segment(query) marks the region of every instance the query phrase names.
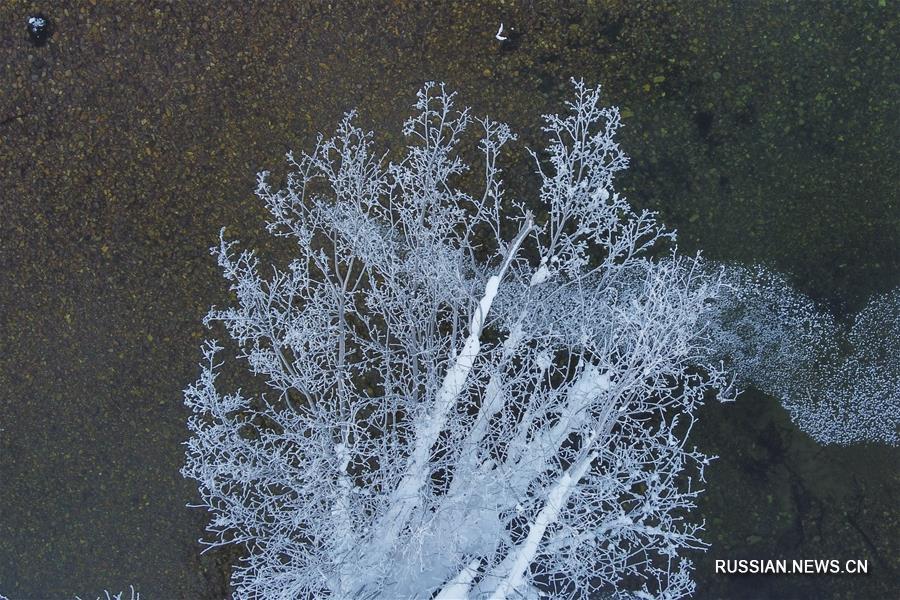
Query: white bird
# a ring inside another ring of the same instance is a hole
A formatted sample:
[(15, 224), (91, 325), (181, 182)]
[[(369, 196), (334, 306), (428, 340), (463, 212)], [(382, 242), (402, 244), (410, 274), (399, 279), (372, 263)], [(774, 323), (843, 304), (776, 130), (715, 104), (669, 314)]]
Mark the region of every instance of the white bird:
[(503, 41), (507, 40), (507, 37), (502, 35), (504, 27), (502, 21), (494, 38), (498, 40), (499, 41)]

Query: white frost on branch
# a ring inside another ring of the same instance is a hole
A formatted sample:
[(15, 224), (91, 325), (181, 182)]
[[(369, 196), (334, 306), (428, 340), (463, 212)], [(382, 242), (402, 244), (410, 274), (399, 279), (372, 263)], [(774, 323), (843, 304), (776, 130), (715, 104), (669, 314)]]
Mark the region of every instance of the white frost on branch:
[[(192, 412), (184, 475), (199, 481), (202, 505), (212, 511), (209, 545), (245, 544), (247, 557), (233, 569), (234, 594), (241, 598), (332, 598), (633, 597), (681, 598), (693, 591), (686, 551), (701, 549), (700, 526), (683, 518), (694, 506), (708, 457), (685, 445), (696, 407), (706, 399), (731, 397), (727, 376), (708, 356), (708, 308), (721, 289), (719, 278), (698, 267), (698, 260), (670, 254), (660, 261), (648, 256), (673, 238), (648, 211), (635, 211), (613, 188), (614, 175), (628, 165), (613, 136), (620, 126), (619, 110), (600, 106), (600, 91), (576, 81), (567, 114), (544, 116), (548, 145), (535, 157), (539, 194), (536, 215), (505, 194), (497, 157), (514, 135), (502, 124), (457, 110), (443, 86), (428, 84), (418, 93), (417, 113), (403, 128), (411, 144), (397, 163), (373, 153), (372, 136), (356, 127), (350, 112), (331, 138), (320, 137), (314, 151), (288, 157), (293, 170), (283, 190), (272, 190), (261, 173), (257, 193), (271, 212), (270, 232), (296, 241), (296, 259), (264, 278), (255, 255), (223, 239), (214, 251), (238, 301), (234, 307), (211, 310), (206, 323), (222, 323), (249, 366), (274, 392), (262, 398), (218, 391), (221, 346), (208, 342), (199, 380), (184, 392)], [(463, 132), (475, 122), (481, 129), (478, 193), (463, 191), (456, 180), (469, 169), (455, 150)]]
[[(120, 592), (116, 594), (112, 594), (108, 591), (104, 591), (104, 596), (99, 597), (95, 600), (140, 600), (140, 594), (136, 592), (133, 586), (130, 586), (130, 596), (125, 596), (125, 592)], [(0, 594), (0, 600), (8, 600), (1, 595)], [(81, 600), (79, 596), (75, 596), (75, 600)]]
[(785, 277), (762, 267), (729, 267), (725, 273), (728, 284), (715, 303), (715, 315), (711, 320), (712, 356), (723, 358), (742, 386), (752, 386), (779, 399), (797, 426), (821, 444), (849, 445), (869, 442), (900, 445), (900, 287), (871, 299), (848, 327), (837, 323), (830, 314), (794, 288)]

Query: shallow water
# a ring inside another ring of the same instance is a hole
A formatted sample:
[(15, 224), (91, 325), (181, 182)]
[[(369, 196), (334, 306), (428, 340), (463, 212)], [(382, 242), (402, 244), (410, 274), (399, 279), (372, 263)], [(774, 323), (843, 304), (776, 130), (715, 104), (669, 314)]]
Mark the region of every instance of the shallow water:
[[(359, 106), (362, 122), (393, 142), (423, 80), (445, 80), (474, 111), (508, 121), (529, 146), (537, 143), (539, 113), (558, 110), (573, 75), (604, 84), (608, 102), (620, 105), (626, 118), (620, 141), (634, 162), (619, 184), (634, 204), (660, 209), (665, 222), (679, 230), (681, 248), (724, 260), (763, 261), (791, 274), (798, 286), (841, 315), (858, 309), (871, 294), (900, 285), (898, 178), (898, 6), (889, 2), (579, 2), (561, 10), (556, 3), (446, 3), (433, 8), (399, 0), (379, 6), (288, 2), (205, 7), (197, 3), (147, 2), (135, 7), (105, 3), (62, 4), (46, 11), (56, 29), (47, 46), (31, 47), (24, 27), (30, 3), (14, 2), (0, 6), (0, 241), (0, 592), (14, 598), (86, 596), (133, 583), (148, 598), (217, 598), (226, 594), (225, 553), (198, 555), (206, 515), (183, 506), (196, 499), (194, 487), (179, 476), (186, 414), (180, 392), (195, 377), (205, 308), (228, 297), (208, 251), (222, 225), (248, 245), (265, 246), (264, 213), (251, 193), (258, 169), (282, 173), (284, 151), (309, 147), (316, 131), (329, 129), (346, 109)], [(777, 403), (749, 394), (733, 406), (707, 408), (697, 444), (718, 454), (701, 509), (713, 548), (698, 560), (698, 597), (874, 597), (896, 588), (898, 574), (897, 451), (883, 448), (820, 449), (793, 428)], [(866, 577), (725, 577), (711, 573), (715, 558), (869, 558), (871, 565)], [(521, 159), (508, 162), (512, 192), (525, 197), (530, 166)], [(501, 20), (512, 36), (501, 46), (493, 36)]]

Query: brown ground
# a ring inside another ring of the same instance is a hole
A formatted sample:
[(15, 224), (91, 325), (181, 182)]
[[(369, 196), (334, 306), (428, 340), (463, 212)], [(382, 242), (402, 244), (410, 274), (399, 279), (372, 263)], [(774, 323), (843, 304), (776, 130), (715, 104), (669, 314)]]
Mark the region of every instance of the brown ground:
[[(280, 171), (285, 150), (307, 148), (317, 130), (330, 128), (346, 108), (359, 107), (363, 124), (394, 134), (423, 80), (444, 80), (480, 113), (507, 120), (533, 144), (537, 114), (556, 109), (571, 74), (602, 83), (627, 116), (622, 141), (635, 164), (623, 185), (636, 203), (660, 208), (688, 249), (704, 247), (713, 258), (772, 261), (818, 298), (841, 310), (857, 308), (868, 295), (900, 284), (898, 169), (897, 4), (876, 2), (578, 2), (559, 9), (557, 3), (280, 2), (5, 2), (0, 7), (0, 426), (0, 585), (11, 598), (86, 596), (134, 582), (147, 598), (215, 598), (225, 594), (224, 572), (213, 553), (197, 557), (205, 514), (185, 508), (195, 489), (178, 475), (186, 433), (180, 391), (195, 377), (202, 316), (211, 302), (223, 303), (227, 291), (207, 253), (221, 226), (250, 245), (264, 245), (263, 212), (251, 193), (256, 170)], [(740, 408), (717, 409), (704, 436), (714, 451), (730, 453), (710, 469), (710, 494), (703, 508), (714, 547), (698, 567), (699, 597), (814, 597), (876, 597), (897, 589), (897, 452), (880, 450), (818, 451), (786, 423), (780, 408), (747, 398)], [(712, 558), (776, 557), (780, 551), (790, 558), (871, 558), (872, 575), (857, 578), (724, 578), (711, 575)], [(56, 30), (47, 47), (34, 48), (27, 42), (24, 19), (37, 8), (52, 18)], [(502, 48), (492, 37), (501, 20), (522, 36)]]

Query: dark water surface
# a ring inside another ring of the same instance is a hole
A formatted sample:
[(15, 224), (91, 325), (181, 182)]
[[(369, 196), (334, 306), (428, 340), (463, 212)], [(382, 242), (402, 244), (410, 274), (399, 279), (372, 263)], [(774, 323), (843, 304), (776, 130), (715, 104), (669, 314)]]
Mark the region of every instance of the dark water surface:
[[(0, 445), (0, 592), (14, 598), (62, 598), (136, 585), (146, 598), (220, 598), (227, 593), (226, 553), (197, 555), (206, 515), (183, 507), (196, 499), (194, 487), (179, 476), (185, 431), (181, 391), (196, 375), (206, 307), (227, 300), (227, 289), (207, 252), (221, 226), (249, 245), (266, 246), (262, 208), (251, 194), (258, 169), (281, 172), (285, 150), (308, 148), (316, 131), (331, 128), (345, 109), (359, 106), (362, 122), (394, 140), (422, 81), (444, 80), (477, 112), (507, 121), (535, 146), (539, 113), (558, 110), (570, 75), (605, 84), (608, 102), (620, 105), (626, 118), (621, 140), (634, 165), (620, 184), (635, 204), (657, 208), (680, 235), (682, 248), (719, 259), (767, 262), (791, 274), (798, 286), (842, 315), (857, 310), (871, 294), (900, 285), (898, 50), (900, 23), (897, 1), (654, 1), (421, 3), (401, 2), (143, 2), (1, 3), (0, 8)], [(734, 406), (707, 408), (696, 443), (723, 456), (708, 472), (710, 482), (699, 516), (707, 519), (710, 552), (697, 558), (698, 598), (890, 598), (900, 587), (898, 451), (884, 448), (821, 449), (795, 430), (775, 401), (749, 393)], [(715, 558), (868, 558), (870, 575), (855, 577), (726, 577), (712, 573)], [(37, 8), (52, 19), (56, 29), (45, 47), (29, 46), (25, 18)], [(526, 162), (510, 160), (511, 188), (522, 195), (530, 189)], [(501, 20), (514, 35), (502, 46), (493, 37)]]

